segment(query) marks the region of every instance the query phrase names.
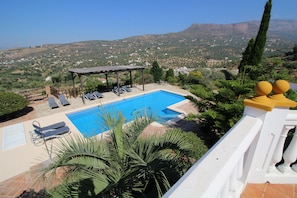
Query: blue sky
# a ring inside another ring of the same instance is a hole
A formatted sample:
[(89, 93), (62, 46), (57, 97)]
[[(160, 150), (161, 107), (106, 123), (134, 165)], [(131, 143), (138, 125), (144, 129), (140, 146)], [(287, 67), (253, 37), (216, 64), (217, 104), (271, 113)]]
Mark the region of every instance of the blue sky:
[[(0, 48), (22, 47), (26, 47), (45, 44), (66, 43), (90, 40), (113, 40), (126, 38), (132, 36), (147, 34), (162, 34), (181, 31), (193, 24), (198, 23), (205, 24), (209, 23), (224, 24), (235, 23), (256, 20), (261, 20), (266, 0), (162, 0), (0, 0)], [(271, 19), (297, 19), (297, 0), (272, 0), (273, 5)]]

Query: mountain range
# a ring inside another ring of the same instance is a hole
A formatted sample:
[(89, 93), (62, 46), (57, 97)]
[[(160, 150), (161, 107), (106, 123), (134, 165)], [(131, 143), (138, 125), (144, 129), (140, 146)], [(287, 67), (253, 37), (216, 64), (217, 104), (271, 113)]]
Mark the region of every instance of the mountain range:
[[(200, 36), (204, 36), (208, 34), (219, 36), (235, 35), (240, 36), (255, 37), (258, 31), (260, 23), (259, 21), (252, 21), (248, 22), (232, 24), (221, 25), (215, 24), (194, 24), (182, 32), (180, 34), (184, 34)], [(268, 36), (273, 37), (277, 37), (290, 40), (297, 41), (297, 20), (272, 20), (269, 25)]]
[[(193, 67), (202, 66), (200, 67), (224, 66), (233, 65), (238, 63), (241, 57), (242, 52), (251, 38), (256, 37), (260, 23), (259, 21), (250, 21), (233, 24), (194, 24), (180, 32), (157, 35), (145, 35), (137, 36), (111, 41), (98, 40), (94, 41), (86, 41), (64, 44), (50, 44), (39, 46), (34, 46), (27, 48), (8, 49), (0, 51), (2, 55), (0, 65), (7, 66), (23, 66), (29, 62), (31, 66), (45, 66), (62, 65), (67, 68), (72, 67), (86, 67), (110, 65), (146, 65), (157, 59), (160, 66), (169, 67), (178, 67), (182, 66)], [(270, 22), (264, 56), (271, 56), (288, 52), (297, 44), (297, 20), (271, 20)]]

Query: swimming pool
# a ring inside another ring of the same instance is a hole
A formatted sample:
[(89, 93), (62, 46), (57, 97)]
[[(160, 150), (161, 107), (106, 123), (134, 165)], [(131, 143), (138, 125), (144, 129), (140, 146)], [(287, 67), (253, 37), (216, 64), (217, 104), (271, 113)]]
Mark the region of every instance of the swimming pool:
[(103, 125), (103, 121), (100, 115), (102, 113), (102, 109), (104, 109), (104, 112), (109, 112), (116, 113), (120, 111), (126, 119), (126, 122), (132, 121), (135, 117), (135, 115), (144, 114), (142, 113), (147, 112), (156, 116), (157, 121), (163, 123), (176, 117), (181, 113), (168, 109), (167, 107), (174, 104), (185, 100), (185, 97), (180, 95), (165, 91), (160, 90), (154, 92), (148, 93), (130, 98), (107, 104), (72, 113), (66, 114), (67, 116), (76, 127), (83, 135), (85, 137), (90, 137), (101, 133), (109, 129)]

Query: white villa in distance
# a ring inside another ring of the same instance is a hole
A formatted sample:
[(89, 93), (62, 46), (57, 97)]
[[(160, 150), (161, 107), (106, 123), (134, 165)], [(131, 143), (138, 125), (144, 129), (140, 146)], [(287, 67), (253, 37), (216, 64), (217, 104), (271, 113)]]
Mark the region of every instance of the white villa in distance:
[[(164, 196), (164, 198), (197, 197), (210, 198), (240, 197), (247, 184), (263, 184), (267, 182), (274, 184), (297, 184), (297, 133), (295, 132), (290, 143), (284, 152), (285, 141), (289, 131), (297, 126), (297, 110), (290, 110), (291, 107), (296, 107), (297, 103), (286, 98), (283, 94), (289, 90), (290, 86), (288, 82), (284, 80), (278, 80), (272, 85), (266, 81), (259, 81), (255, 89), (257, 96), (251, 99), (244, 99), (245, 108), (243, 115), (236, 125), (229, 130), (203, 157), (190, 168), (187, 172)], [(274, 95), (266, 96), (273, 90)]]

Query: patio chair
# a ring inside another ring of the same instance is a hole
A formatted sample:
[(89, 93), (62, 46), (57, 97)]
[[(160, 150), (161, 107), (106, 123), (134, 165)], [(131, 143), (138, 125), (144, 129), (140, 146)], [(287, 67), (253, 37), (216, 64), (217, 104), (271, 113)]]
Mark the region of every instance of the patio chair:
[(128, 86), (123, 85), (122, 88), (124, 90), (127, 92), (131, 92), (132, 90), (133, 89), (126, 87)]
[(56, 108), (58, 108), (59, 107), (54, 98), (53, 97), (49, 97), (48, 100), (48, 105), (49, 105), (51, 109)]
[(89, 100), (95, 100), (96, 99), (91, 93), (87, 93), (83, 95), (85, 96), (84, 97)]
[(49, 130), (52, 130), (60, 128), (65, 126), (67, 124), (64, 121), (55, 123), (53, 124), (42, 127), (41, 127), (39, 122), (35, 120), (32, 122), (32, 126), (35, 127), (33, 128), (41, 132), (45, 132)]
[(49, 130), (45, 132), (41, 132), (41, 131), (35, 129), (32, 133), (31, 136), (32, 142), (35, 143), (39, 142), (43, 139), (45, 141), (49, 139), (63, 137), (61, 136), (70, 132), (70, 130), (68, 126), (64, 126), (56, 129)]
[(101, 98), (105, 97), (103, 95), (103, 94), (97, 91), (94, 91), (93, 93), (94, 97)]
[(70, 105), (69, 101), (67, 100), (64, 94), (60, 94), (59, 96), (58, 94), (58, 98), (60, 102), (63, 106)]

